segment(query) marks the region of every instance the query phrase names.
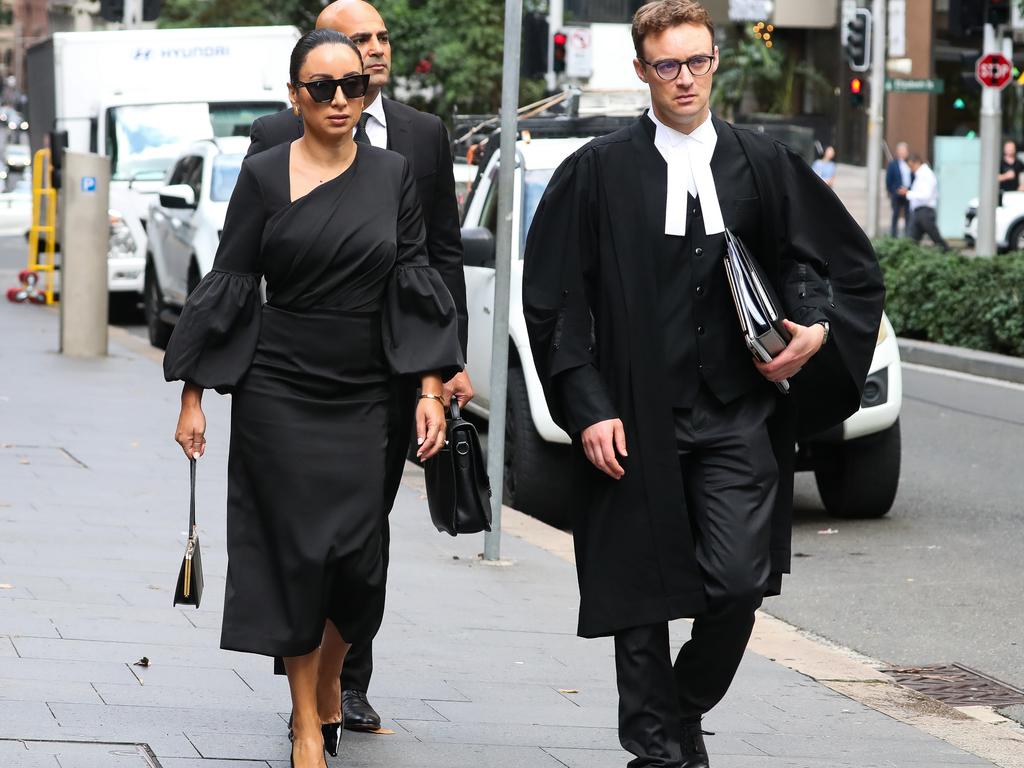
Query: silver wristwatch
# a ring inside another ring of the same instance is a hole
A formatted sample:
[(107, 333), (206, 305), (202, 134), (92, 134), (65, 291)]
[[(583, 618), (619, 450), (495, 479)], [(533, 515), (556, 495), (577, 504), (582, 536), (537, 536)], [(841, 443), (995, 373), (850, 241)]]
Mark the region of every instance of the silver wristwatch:
[(828, 320), (823, 320), (816, 323), (822, 326), (824, 330), (824, 334), (822, 342), (822, 347), (827, 343), (830, 336), (830, 324)]

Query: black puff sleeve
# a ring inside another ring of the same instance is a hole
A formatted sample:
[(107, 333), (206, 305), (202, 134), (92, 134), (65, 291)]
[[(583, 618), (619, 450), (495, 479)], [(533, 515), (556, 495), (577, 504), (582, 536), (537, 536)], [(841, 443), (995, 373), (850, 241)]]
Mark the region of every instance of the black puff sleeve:
[(464, 368), (464, 361), (459, 341), (457, 312), (453, 298), (435, 268), (429, 265), (425, 241), (425, 229), (410, 169), (407, 161), (404, 165), (397, 231), (397, 260), (388, 283), (383, 312), (383, 328), (385, 353), (392, 371), (398, 374), (419, 374), (438, 371), (446, 381)]
[(230, 200), (222, 236), (213, 267), (188, 298), (168, 345), (164, 360), (164, 374), (167, 381), (180, 380), (224, 393), (230, 392), (247, 373), (252, 362), (260, 332), (262, 301), (260, 290), (260, 245), (265, 219), (265, 208), (258, 180), (247, 163), (243, 162), (237, 183)]

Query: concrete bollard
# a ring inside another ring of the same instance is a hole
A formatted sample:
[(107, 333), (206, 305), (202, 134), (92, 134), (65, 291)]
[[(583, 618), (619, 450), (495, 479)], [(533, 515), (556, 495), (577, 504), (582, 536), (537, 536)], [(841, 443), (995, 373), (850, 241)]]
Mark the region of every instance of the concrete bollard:
[(65, 355), (94, 357), (108, 355), (108, 282), (110, 157), (89, 153), (65, 152), (60, 204), (61, 280), (61, 296), (60, 351)]

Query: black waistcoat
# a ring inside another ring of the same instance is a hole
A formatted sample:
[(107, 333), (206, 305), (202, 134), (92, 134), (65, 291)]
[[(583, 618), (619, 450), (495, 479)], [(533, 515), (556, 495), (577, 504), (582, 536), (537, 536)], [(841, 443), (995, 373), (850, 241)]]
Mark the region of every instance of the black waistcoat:
[[(662, 344), (670, 376), (671, 403), (677, 408), (690, 408), (702, 381), (720, 402), (727, 404), (765, 382), (753, 366), (750, 353), (743, 342), (722, 261), (725, 246), (723, 234), (706, 235), (700, 202), (688, 195), (687, 235), (681, 236), (663, 235), (663, 249), (655, 256), (658, 288), (657, 310), (663, 335)], [(752, 241), (759, 211), (756, 186), (746, 157), (732, 132), (721, 132), (718, 138), (711, 165), (725, 225), (748, 243)]]

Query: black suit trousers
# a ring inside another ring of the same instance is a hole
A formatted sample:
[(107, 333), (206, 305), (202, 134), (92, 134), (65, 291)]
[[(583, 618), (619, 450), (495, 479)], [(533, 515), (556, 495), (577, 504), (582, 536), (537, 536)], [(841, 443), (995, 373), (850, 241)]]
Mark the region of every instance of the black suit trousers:
[(636, 756), (629, 768), (675, 768), (681, 764), (681, 722), (702, 717), (722, 699), (732, 682), (753, 628), (755, 612), (761, 602), (770, 574), (771, 519), (778, 485), (778, 472), (766, 424), (774, 409), (774, 394), (763, 387), (723, 407), (703, 385), (692, 407), (675, 411), (676, 442), (698, 562), (703, 574), (709, 608), (694, 619), (691, 635), (672, 664), (667, 623), (636, 627), (615, 633), (616, 664), (619, 695), (619, 729), (622, 746)]
[[(389, 561), (390, 531), (389, 516), (399, 489), (409, 449), (415, 418), (417, 380), (408, 378), (394, 380), (392, 386), (389, 407), (388, 440), (383, 494), (382, 549), (383, 566), (386, 578)], [(346, 656), (341, 676), (342, 689), (367, 692), (373, 669), (372, 638), (362, 643), (354, 644)]]

